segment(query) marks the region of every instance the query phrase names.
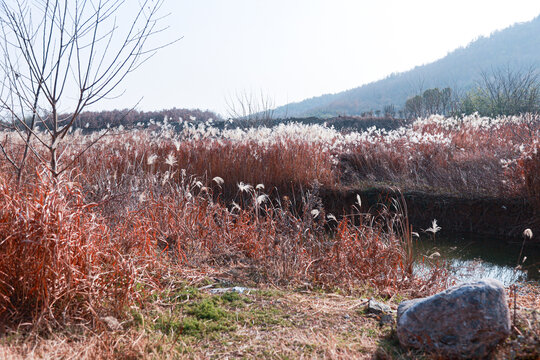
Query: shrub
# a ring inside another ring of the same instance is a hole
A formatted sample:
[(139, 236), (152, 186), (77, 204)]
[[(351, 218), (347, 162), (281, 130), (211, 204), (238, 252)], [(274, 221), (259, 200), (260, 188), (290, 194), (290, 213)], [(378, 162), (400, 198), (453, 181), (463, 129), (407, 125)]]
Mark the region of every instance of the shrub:
[(110, 236), (110, 231), (99, 216), (91, 211), (94, 204), (85, 204), (78, 184), (62, 180), (54, 182), (40, 176), (33, 185), (26, 188), (15, 188), (1, 176), (0, 184), (0, 318), (16, 321), (33, 318), (35, 327), (44, 319), (49, 325), (64, 323), (74, 319), (94, 320), (105, 312), (119, 311), (129, 300), (134, 290), (135, 270), (115, 248)]

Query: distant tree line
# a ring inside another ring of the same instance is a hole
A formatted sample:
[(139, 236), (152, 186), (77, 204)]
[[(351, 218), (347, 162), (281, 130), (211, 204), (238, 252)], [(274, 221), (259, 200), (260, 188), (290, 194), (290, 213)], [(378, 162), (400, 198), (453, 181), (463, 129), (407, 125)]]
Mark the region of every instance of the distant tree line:
[[(214, 112), (208, 111), (172, 108), (158, 111), (150, 111), (146, 112), (142, 111), (123, 109), (125, 110), (97, 111), (87, 111), (79, 114), (73, 125), (74, 128), (80, 128), (86, 131), (97, 131), (109, 127), (117, 127), (122, 126), (129, 129), (139, 126), (147, 127), (153, 119), (154, 122), (162, 122), (166, 118), (172, 122), (179, 122), (179, 120), (187, 122), (207, 122), (210, 118), (218, 121), (222, 118)], [(70, 114), (64, 114), (59, 116), (60, 120), (70, 118)], [(48, 120), (44, 122), (47, 124)]]
[(405, 117), (411, 119), (436, 114), (456, 116), (477, 113), (483, 116), (516, 115), (527, 113), (540, 113), (540, 73), (533, 67), (524, 70), (514, 70), (508, 67), (493, 69), (489, 71), (482, 71), (475, 87), (463, 96), (458, 96), (451, 88), (446, 88), (441, 91), (437, 88), (429, 89), (418, 95), (413, 96), (406, 101), (404, 108)]
[(447, 87), (441, 90), (438, 88), (434, 88), (426, 90), (421, 95), (417, 95), (408, 99), (405, 104), (404, 113), (405, 117), (410, 118), (415, 118), (428, 116), (434, 114), (449, 115), (455, 112), (458, 106), (458, 101), (454, 98), (452, 89)]
[(382, 110), (373, 110), (362, 112), (359, 117), (352, 115), (340, 115), (340, 117), (345, 117), (369, 119), (374, 118), (394, 119), (397, 116), (402, 119), (402, 111), (397, 111), (395, 105), (391, 104), (389, 105), (385, 105)]

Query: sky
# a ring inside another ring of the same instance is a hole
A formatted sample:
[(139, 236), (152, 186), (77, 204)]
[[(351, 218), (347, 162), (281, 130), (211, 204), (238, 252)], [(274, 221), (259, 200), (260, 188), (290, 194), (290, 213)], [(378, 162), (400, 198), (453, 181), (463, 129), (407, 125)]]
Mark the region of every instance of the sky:
[[(121, 83), (120, 88), (125, 91), (121, 97), (103, 101), (93, 106), (93, 110), (129, 108), (137, 104), (137, 110), (158, 110), (168, 108), (196, 108), (215, 111), (225, 116), (240, 94), (261, 94), (277, 106), (328, 93), (334, 93), (356, 87), (443, 57), (449, 52), (476, 39), (519, 22), (529, 21), (540, 14), (540, 0), (456, 0), (450, 1), (426, 0), (165, 0), (161, 13), (169, 15), (160, 21), (168, 29), (154, 37), (154, 41), (165, 43), (175, 39), (180, 40), (162, 49)], [(118, 26), (129, 25), (129, 16), (119, 16)]]

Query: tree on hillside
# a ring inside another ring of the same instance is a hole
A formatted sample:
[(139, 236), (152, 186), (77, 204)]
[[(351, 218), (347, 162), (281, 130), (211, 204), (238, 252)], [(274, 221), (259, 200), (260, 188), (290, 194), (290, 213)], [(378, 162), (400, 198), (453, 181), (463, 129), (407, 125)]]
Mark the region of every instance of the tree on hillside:
[[(158, 27), (159, 12), (164, 0), (140, 0), (133, 12), (133, 2), (122, 0), (57, 0), (43, 1), (1, 0), (0, 5), (0, 17), (2, 36), (0, 43), (3, 57), (0, 61), (0, 111), (4, 126), (17, 133), (24, 146), (20, 151), (5, 141), (0, 145), (1, 152), (16, 170), (20, 178), (30, 152), (44, 164), (55, 179), (77, 159), (62, 161), (67, 147), (66, 136), (81, 113), (87, 107), (115, 94), (115, 90), (128, 74), (135, 70), (162, 46), (149, 47), (148, 40), (165, 29)], [(117, 21), (117, 15), (129, 16), (130, 12), (134, 13), (131, 21)], [(44, 131), (37, 131), (38, 126), (44, 127)]]
[(383, 109), (384, 116), (388, 118), (394, 118), (396, 114), (396, 110), (394, 105), (385, 105)]
[(422, 117), (432, 115), (434, 114), (447, 115), (453, 112), (455, 101), (453, 98), (453, 91), (449, 88), (444, 88), (442, 91), (437, 88), (432, 88), (424, 91), (422, 95), (417, 95), (408, 99), (405, 104), (405, 110), (407, 117), (412, 118)]
[(442, 108), (443, 113), (446, 115), (454, 111), (454, 104), (456, 103), (453, 98), (454, 94), (454, 93), (451, 88), (447, 87), (448, 88), (444, 88), (441, 92), (440, 104)]
[(418, 95), (408, 99), (405, 104), (405, 109), (406, 117), (411, 118), (415, 118), (422, 117), (424, 112), (423, 101), (423, 100), (422, 96)]
[(434, 89), (429, 89), (424, 92), (423, 97), (424, 112), (427, 114), (435, 114), (440, 112), (441, 94), (438, 88), (432, 88)]
[(463, 101), (462, 106), (463, 112), (467, 114), (477, 112), (481, 115), (487, 116), (508, 115), (516, 115), (526, 113), (538, 113), (540, 110), (540, 74), (535, 68), (531, 67), (527, 69), (514, 70), (507, 66), (503, 68), (491, 69), (491, 71), (482, 71), (476, 88), (467, 94)]

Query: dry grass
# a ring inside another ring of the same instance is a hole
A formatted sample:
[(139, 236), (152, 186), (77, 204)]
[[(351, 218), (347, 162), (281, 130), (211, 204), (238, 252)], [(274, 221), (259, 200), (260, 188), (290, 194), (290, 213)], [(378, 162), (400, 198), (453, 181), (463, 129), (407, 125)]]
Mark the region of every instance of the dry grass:
[(102, 311), (120, 312), (129, 297), (134, 296), (133, 285), (138, 277), (132, 263), (116, 250), (104, 221), (91, 210), (92, 204), (84, 203), (83, 196), (77, 184), (61, 181), (54, 183), (39, 175), (36, 185), (30, 188), (17, 188), (0, 178), (0, 273), (2, 277), (0, 284), (0, 319), (15, 324), (31, 318), (34, 329), (43, 326), (53, 327), (69, 319), (93, 323)]
[(530, 197), (535, 200), (536, 209), (540, 209), (540, 138), (528, 145), (518, 161), (518, 171), (524, 179), (526, 188)]
[(447, 119), (435, 117), (414, 122), (410, 130), (402, 134), (390, 136), (374, 135), (367, 141), (362, 141), (351, 145), (347, 152), (342, 153), (342, 166), (346, 175), (343, 180), (349, 183), (360, 182), (389, 183), (398, 185), (405, 189), (413, 189), (464, 196), (525, 197), (531, 195), (538, 198), (537, 193), (532, 193), (538, 173), (538, 158), (533, 158), (538, 152), (538, 139), (540, 135), (540, 117), (536, 115), (527, 115), (521, 118), (505, 118), (493, 119), (485, 118)]
[[(171, 347), (173, 355), (192, 357), (259, 355), (271, 358), (281, 354), (335, 358), (364, 357), (374, 352), (382, 335), (375, 324), (353, 311), (354, 298), (288, 294), (276, 305), (256, 298), (256, 306), (268, 306), (290, 316), (273, 330), (243, 320), (253, 318), (253, 314), (237, 319), (226, 317), (225, 328), (235, 325), (234, 338), (228, 337), (233, 330), (219, 331), (196, 341), (135, 324), (129, 316), (135, 308), (144, 318), (161, 319), (172, 311), (154, 298), (173, 288), (176, 281), (215, 274), (255, 286), (301, 287), (307, 289), (339, 290), (349, 293), (368, 288), (381, 297), (429, 295), (447, 284), (448, 274), (435, 263), (421, 275), (412, 270), (411, 230), (402, 202), (396, 201), (396, 209), (386, 209), (376, 217), (356, 211), (352, 216), (335, 217), (327, 213), (317, 195), (318, 186), (339, 187), (344, 175), (337, 161), (345, 153), (360, 179), (458, 191), (538, 198), (538, 164), (537, 117), (527, 129), (518, 122), (501, 122), (488, 137), (482, 127), (461, 126), (453, 129), (435, 121), (418, 122), (412, 131), (428, 138), (416, 143), (376, 135), (367, 140), (349, 141), (345, 135), (316, 128), (317, 140), (301, 134), (282, 135), (264, 140), (221, 138), (216, 135), (173, 134), (166, 126), (158, 134), (140, 130), (114, 132), (78, 158), (77, 153), (98, 137), (72, 133), (62, 159), (74, 162), (60, 178), (51, 181), (35, 157), (30, 157), (23, 183), (14, 185), (14, 172), (4, 161), (0, 169), (0, 321), (6, 325), (3, 350), (29, 357), (102, 358), (168, 357), (164, 349)], [(118, 334), (107, 330), (107, 315), (118, 318), (130, 325)], [(12, 158), (20, 156), (22, 144), (12, 141)], [(445, 145), (430, 138), (446, 135)], [(342, 325), (345, 314), (357, 321)], [(66, 335), (60, 328), (72, 329), (76, 335)], [(212, 180), (217, 175), (225, 182)]]
[[(153, 296), (153, 300), (146, 302), (144, 307), (133, 307), (130, 313), (119, 319), (122, 329), (109, 329), (93, 330), (80, 328), (76, 331), (68, 330), (47, 336), (22, 337), (17, 333), (9, 333), (0, 342), (0, 356), (4, 359), (137, 359), (141, 358), (168, 359), (246, 358), (269, 359), (296, 358), (354, 359), (431, 359), (427, 355), (400, 349), (393, 329), (395, 325), (381, 325), (378, 316), (366, 313), (365, 307), (370, 294), (360, 293), (350, 296), (334, 293), (269, 289), (255, 291), (242, 295), (210, 295), (206, 291), (177, 284), (172, 291), (164, 291)], [(538, 355), (540, 322), (527, 310), (520, 310), (518, 328), (508, 340), (499, 347), (494, 355), (495, 359), (506, 359), (518, 355), (522, 358), (533, 358)], [(211, 302), (221, 312), (219, 317), (209, 318), (191, 310), (194, 305)], [(182, 327), (200, 317), (201, 332), (182, 332)], [(388, 305), (395, 310), (400, 299), (387, 300)]]
[[(390, 326), (380, 327), (377, 317), (363, 313), (367, 299), (349, 296), (303, 292), (287, 292), (269, 290), (233, 297), (233, 301), (222, 301), (218, 295), (210, 296), (203, 292), (195, 292), (197, 298), (190, 303), (213, 300), (232, 317), (232, 329), (209, 333), (203, 336), (156, 332), (153, 328), (163, 317), (172, 321), (187, 316), (182, 314), (190, 307), (185, 303), (172, 309), (164, 302), (151, 304), (141, 313), (147, 323), (143, 326), (137, 325), (129, 318), (122, 322), (125, 330), (115, 332), (105, 331), (95, 335), (88, 331), (78, 338), (65, 334), (58, 334), (52, 338), (39, 338), (10, 341), (9, 345), (0, 345), (0, 350), (14, 359), (25, 358), (101, 359), (112, 358), (158, 358), (162, 359), (183, 358), (201, 359), (206, 358), (257, 358), (276, 359), (285, 357), (296, 358), (300, 357), (337, 359), (358, 358), (371, 358), (379, 346), (380, 340), (391, 333)], [(205, 320), (206, 324), (219, 323), (221, 320)]]
[[(281, 206), (259, 190), (251, 188), (240, 193), (242, 207), (229, 208), (213, 200), (216, 195), (197, 180), (181, 175), (180, 183), (146, 180), (146, 196), (130, 194), (119, 202), (103, 201), (101, 205), (87, 202), (78, 183), (65, 179), (47, 180), (46, 176), (37, 176), (33, 186), (15, 187), (4, 181), (0, 187), (3, 243), (0, 249), (0, 272), (4, 275), (0, 289), (0, 315), (14, 325), (29, 321), (35, 330), (80, 323), (93, 328), (102, 326), (101, 317), (118, 314), (142, 299), (146, 290), (161, 288), (162, 268), (183, 269), (229, 266), (250, 268), (251, 280), (256, 283), (285, 284), (308, 284), (312, 287), (340, 287), (344, 289), (369, 285), (382, 293), (425, 293), (443, 285), (446, 277), (442, 269), (434, 267), (430, 270), (431, 277), (415, 276), (412, 270), (412, 259), (407, 243), (411, 233), (397, 230), (396, 225), (406, 221), (405, 213), (388, 213), (385, 221), (377, 221), (365, 213), (361, 225), (354, 225), (346, 218), (339, 221), (327, 218), (316, 196), (307, 193), (303, 201), (303, 212), (296, 216), (288, 204)], [(334, 235), (327, 232), (330, 221), (337, 226)]]

